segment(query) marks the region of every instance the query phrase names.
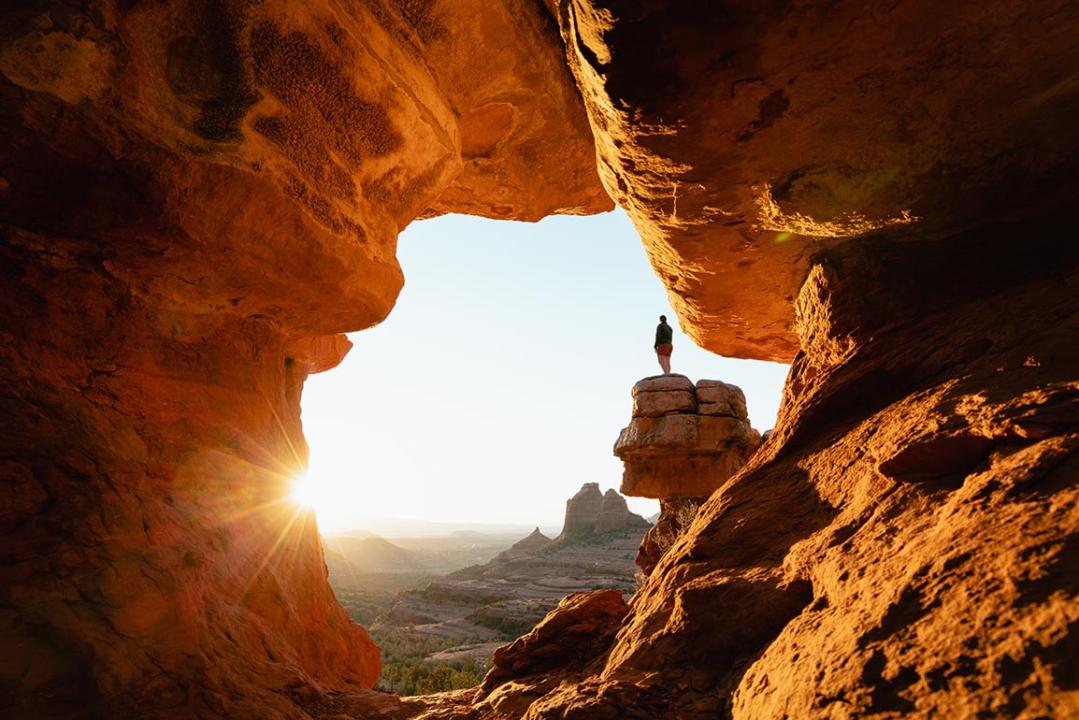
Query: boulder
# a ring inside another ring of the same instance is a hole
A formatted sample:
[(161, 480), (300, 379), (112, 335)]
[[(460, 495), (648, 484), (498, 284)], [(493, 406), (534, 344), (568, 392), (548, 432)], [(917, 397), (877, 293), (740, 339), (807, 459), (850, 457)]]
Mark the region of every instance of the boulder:
[(696, 386), (696, 396), (698, 404), (698, 413), (705, 415), (721, 415), (744, 419), (749, 418), (744, 394), (740, 387), (715, 380), (699, 380)]
[[(707, 497), (739, 468), (760, 443), (759, 435), (749, 424), (744, 410), (735, 417), (737, 399), (744, 398), (739, 388), (716, 381), (706, 381), (705, 391), (714, 399), (723, 398), (729, 401), (722, 406), (729, 411), (722, 414), (703, 414), (688, 412), (650, 416), (635, 416), (619, 435), (613, 451), (625, 463), (621, 491), (627, 495), (666, 499), (676, 497)], [(642, 398), (683, 391), (637, 393), (634, 405)]]
[(640, 392), (633, 397), (633, 417), (653, 417), (675, 413), (692, 413), (696, 408), (696, 400), (692, 391), (678, 390), (670, 391)]
[(638, 393), (669, 391), (681, 391), (694, 392), (693, 382), (686, 376), (679, 374), (665, 374), (667, 375), (650, 376), (642, 379), (635, 383), (631, 391), (631, 396), (636, 397)]
[(530, 632), (495, 651), (491, 669), (487, 674), (481, 687), (484, 694), (489, 693), (500, 684), (557, 668), (562, 672), (580, 670), (608, 649), (628, 609), (621, 593), (615, 590), (599, 590), (570, 594)]

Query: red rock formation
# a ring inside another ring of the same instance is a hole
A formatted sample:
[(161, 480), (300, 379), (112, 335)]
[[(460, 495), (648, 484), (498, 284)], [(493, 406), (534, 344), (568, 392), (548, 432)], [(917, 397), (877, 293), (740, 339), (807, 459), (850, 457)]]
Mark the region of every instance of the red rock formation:
[(880, 5), (843, 0), (829, 3), (640, 1), (629, 4), (608, 0), (554, 0), (572, 68), (585, 101), (597, 143), (600, 177), (613, 198), (632, 218), (686, 332), (704, 347), (728, 356), (789, 361), (798, 349), (791, 304), (817, 253), (882, 232), (896, 237), (945, 238), (976, 224), (991, 224), (1073, 198), (1079, 137), (1071, 128), (1078, 95), (1070, 81), (1079, 66), (1072, 35), (1078, 21), (1074, 9), (1053, 0), (938, 3), (926, 0)]
[(689, 527), (700, 506), (708, 498), (702, 497), (691, 497), (675, 496), (668, 499), (660, 499), (660, 513), (654, 525), (642, 539), (635, 558), (635, 562), (645, 576), (650, 574), (663, 556)]
[(749, 424), (744, 394), (739, 387), (714, 380), (700, 380), (695, 386), (685, 375), (669, 374), (642, 379), (632, 387), (633, 417), (629, 426), (621, 431), (613, 451), (624, 463), (622, 493), (660, 499), (660, 517), (642, 540), (636, 561), (645, 575), (649, 574), (662, 556), (688, 527), (700, 505), (741, 468), (760, 443), (759, 434)]
[(621, 491), (627, 495), (663, 499), (678, 497), (705, 498), (738, 470), (760, 443), (760, 434), (749, 425), (744, 396), (739, 388), (716, 381), (702, 380), (696, 388), (689, 379), (678, 374), (644, 378), (633, 386), (633, 417), (629, 425), (622, 430), (614, 446), (614, 454), (625, 462)]
[(556, 668), (561, 671), (579, 670), (608, 649), (628, 609), (619, 592), (613, 589), (571, 594), (527, 634), (495, 651), (491, 667), (480, 689), (488, 693), (507, 679), (518, 679)]
[(614, 489), (609, 489), (605, 494), (600, 492), (598, 483), (584, 483), (579, 491), (571, 498), (567, 500), (563, 529), (557, 539), (564, 540), (585, 534), (609, 532), (627, 527), (648, 527), (648, 522), (638, 515), (630, 512), (624, 499)]
[[(955, 250), (920, 246), (921, 256), (908, 254), (909, 247), (846, 248), (846, 256), (815, 268), (798, 298), (799, 328), (806, 351), (792, 369), (775, 437), (709, 499), (638, 592), (607, 656), (586, 678), (528, 698), (522, 717), (714, 717), (951, 716), (957, 709), (997, 716), (1070, 717), (1074, 712), (1074, 629), (1079, 619), (1079, 568), (1073, 553), (1079, 529), (1075, 409), (1079, 394), (1079, 350), (1070, 339), (1079, 329), (1079, 299), (1069, 290), (1079, 278), (1074, 251), (1060, 255), (1053, 232), (1027, 234), (1033, 252), (1025, 263), (1009, 261), (1011, 232), (1002, 232), (992, 244), (982, 234), (958, 239)], [(927, 316), (895, 322), (893, 300), (929, 279), (939, 296), (924, 299)], [(959, 279), (949, 272), (963, 256), (971, 273)], [(505, 703), (517, 691), (510, 681), (499, 689)], [(1061, 267), (1045, 269), (1041, 257), (1060, 259)], [(478, 704), (469, 717), (495, 717)], [(1053, 323), (1030, 326), (1031, 317), (1052, 317)], [(836, 342), (851, 350), (837, 360)]]
[[(559, 210), (591, 213), (611, 206), (595, 176), (591, 137), (551, 20), (536, 4), (452, 6), (378, 2), (346, 4), (188, 0), (163, 4), (96, 1), (74, 5), (43, 0), (0, 10), (0, 247), (4, 284), (0, 299), (0, 401), (3, 414), (0, 579), (0, 714), (7, 716), (290, 717), (319, 704), (319, 691), (351, 692), (372, 684), (379, 672), (378, 649), (333, 600), (314, 522), (288, 502), (290, 480), (307, 462), (298, 404), (305, 375), (334, 366), (349, 348), (340, 333), (372, 326), (387, 315), (402, 283), (394, 255), (397, 231), (421, 213), (458, 211), (529, 220)], [(493, 66), (488, 55), (455, 51), (464, 43), (504, 48)]]
[[(492, 691), (404, 701), (362, 691), (378, 670), (372, 644), (331, 599), (314, 526), (282, 501), (305, 456), (298, 403), (304, 376), (341, 358), (337, 335), (384, 319), (402, 282), (394, 256), (396, 232), (420, 214), (455, 210), (517, 218), (606, 207), (588, 172), (594, 155), (576, 101), (554, 59), (559, 49), (539, 3), (192, 1), (161, 3), (36, 0), (0, 10), (0, 418), (0, 537), (0, 712), (9, 717), (262, 717), (314, 715), (540, 718), (658, 717), (1075, 716), (1076, 558), (1077, 257), (1071, 237), (1079, 171), (1077, 9), (1061, 2), (764, 3), (550, 0), (597, 147), (601, 182), (631, 216), (687, 330), (706, 348), (729, 355), (794, 360), (775, 436), (701, 508), (634, 598), (610, 646), (589, 646), (592, 659), (518, 682), (512, 669)], [(513, 664), (530, 673), (526, 648)]]
[(595, 528), (595, 533), (606, 533), (628, 527), (647, 527), (647, 521), (639, 515), (630, 512), (625, 498), (611, 487), (604, 493), (599, 515), (596, 521)]

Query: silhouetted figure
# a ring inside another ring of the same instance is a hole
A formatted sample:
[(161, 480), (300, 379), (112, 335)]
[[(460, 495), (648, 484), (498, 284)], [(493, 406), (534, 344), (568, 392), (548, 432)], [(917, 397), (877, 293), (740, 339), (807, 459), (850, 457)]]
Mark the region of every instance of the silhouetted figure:
[(673, 340), (673, 330), (667, 323), (666, 315), (661, 315), (659, 324), (656, 329), (654, 349), (655, 348), (658, 360), (664, 374), (670, 374), (670, 359), (673, 349), (672, 338)]

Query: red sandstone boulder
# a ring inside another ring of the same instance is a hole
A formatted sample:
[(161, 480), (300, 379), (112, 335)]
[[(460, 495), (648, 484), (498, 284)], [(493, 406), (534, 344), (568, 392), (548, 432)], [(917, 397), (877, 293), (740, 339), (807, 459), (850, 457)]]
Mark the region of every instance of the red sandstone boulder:
[(734, 385), (715, 380), (707, 380), (701, 379), (696, 386), (696, 397), (698, 404), (698, 413), (705, 415), (718, 415), (739, 418), (748, 418), (745, 396), (741, 388)]
[(616, 441), (614, 452), (624, 463), (622, 490), (624, 494), (662, 499), (677, 497), (703, 498), (709, 495), (737, 470), (760, 443), (759, 434), (749, 426), (742, 390), (715, 380), (698, 383), (711, 403), (710, 414), (702, 414), (698, 396), (690, 381), (680, 376), (667, 376), (658, 380), (678, 388), (687, 383), (691, 389), (650, 390), (657, 380), (647, 379), (634, 385), (634, 417)]
[(606, 651), (628, 610), (620, 592), (612, 589), (571, 594), (527, 634), (495, 651), (491, 669), (487, 674), (481, 687), (486, 694), (502, 683), (557, 668), (561, 672), (582, 670), (586, 665)]

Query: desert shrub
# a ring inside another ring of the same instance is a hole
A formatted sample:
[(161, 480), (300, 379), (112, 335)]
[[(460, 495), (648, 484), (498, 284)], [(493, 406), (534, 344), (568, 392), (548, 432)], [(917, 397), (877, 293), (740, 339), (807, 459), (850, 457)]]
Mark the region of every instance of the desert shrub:
[(652, 536), (662, 555), (666, 552), (689, 526), (695, 517), (699, 507), (695, 502), (685, 502), (675, 513), (672, 521), (661, 527), (657, 524), (658, 531)]
[(396, 661), (385, 664), (376, 689), (406, 695), (422, 695), (477, 686), (482, 680), (488, 668), (470, 657), (459, 661), (438, 662), (426, 660)]

